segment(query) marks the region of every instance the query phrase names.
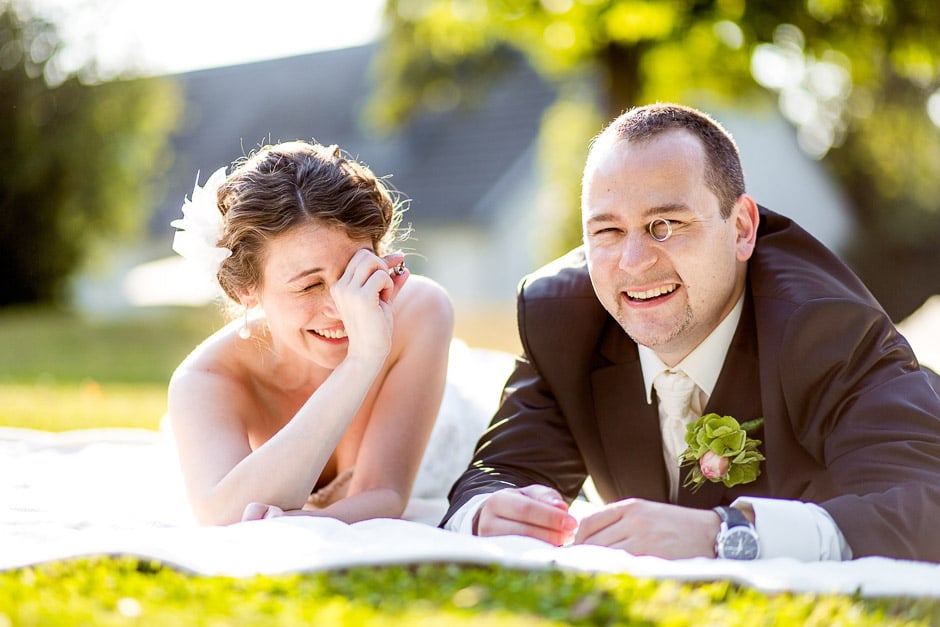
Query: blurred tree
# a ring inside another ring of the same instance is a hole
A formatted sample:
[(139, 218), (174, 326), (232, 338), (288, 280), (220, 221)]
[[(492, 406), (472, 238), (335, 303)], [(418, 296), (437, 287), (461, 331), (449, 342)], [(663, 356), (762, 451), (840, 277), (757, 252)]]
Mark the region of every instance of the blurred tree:
[(940, 3), (897, 0), (804, 0), (793, 3), (735, 0), (387, 0), (388, 35), (378, 58), (370, 120), (380, 128), (392, 129), (425, 108), (473, 103), (512, 54), (521, 54), (542, 75), (559, 86), (559, 100), (543, 118), (540, 141), (557, 195), (569, 198), (570, 208), (553, 226), (562, 234), (552, 253), (577, 243), (581, 235), (576, 216), (578, 179), (588, 140), (607, 121), (631, 106), (658, 100), (684, 102), (707, 108), (715, 104), (755, 107), (774, 103), (795, 128), (800, 145), (807, 154), (822, 161), (851, 199), (861, 236), (847, 258), (895, 318), (905, 315), (940, 288), (940, 139)]
[(41, 18), (20, 13), (8, 2), (0, 1), (0, 133), (6, 145), (0, 156), (0, 305), (61, 301), (66, 295), (67, 279), (86, 261), (93, 250), (115, 236), (132, 234), (145, 223), (151, 207), (154, 177), (167, 165), (168, 135), (175, 123), (181, 100), (173, 82), (166, 79), (116, 80), (98, 84), (85, 84), (75, 76), (60, 76), (53, 59), (61, 46), (54, 25)]

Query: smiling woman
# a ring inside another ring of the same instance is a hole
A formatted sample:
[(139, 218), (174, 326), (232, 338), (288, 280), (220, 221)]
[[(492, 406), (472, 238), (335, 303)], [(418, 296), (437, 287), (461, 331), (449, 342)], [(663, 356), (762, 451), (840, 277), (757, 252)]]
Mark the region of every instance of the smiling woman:
[(403, 253), (391, 250), (402, 208), (388, 188), (367, 167), (347, 157), (339, 148), (293, 141), (266, 148), (236, 165), (231, 175), (219, 170), (184, 206), (174, 249), (211, 272), (231, 301), (245, 313), (203, 343), (178, 367), (169, 385), (168, 408), (190, 502), (199, 521), (216, 524), (288, 513), (337, 517), (347, 522), (402, 515), (442, 399), (454, 322), (450, 300), (437, 284), (408, 272)]

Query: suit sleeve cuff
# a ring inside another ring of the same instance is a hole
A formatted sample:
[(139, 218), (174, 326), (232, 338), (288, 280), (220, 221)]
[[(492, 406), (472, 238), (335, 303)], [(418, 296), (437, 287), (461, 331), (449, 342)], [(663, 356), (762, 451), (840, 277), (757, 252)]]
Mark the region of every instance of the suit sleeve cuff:
[(837, 525), (825, 510), (812, 503), (790, 500), (747, 497), (735, 499), (733, 506), (746, 505), (753, 509), (759, 541), (761, 558), (788, 557), (807, 562), (815, 561), (851, 559), (852, 553)]
[(477, 513), (482, 507), (485, 501), (489, 498), (490, 494), (478, 494), (470, 499), (459, 509), (454, 514), (444, 525), (444, 529), (472, 535), (473, 533), (473, 520)]

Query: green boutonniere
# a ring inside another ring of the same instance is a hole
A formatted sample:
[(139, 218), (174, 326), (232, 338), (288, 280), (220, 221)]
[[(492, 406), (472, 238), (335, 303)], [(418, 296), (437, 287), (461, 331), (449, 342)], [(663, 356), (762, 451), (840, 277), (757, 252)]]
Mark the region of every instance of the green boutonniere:
[(691, 488), (693, 492), (700, 488), (706, 479), (715, 482), (721, 482), (728, 487), (751, 482), (757, 479), (760, 473), (760, 462), (766, 458), (757, 450), (762, 441), (748, 437), (747, 433), (762, 425), (763, 419), (759, 418), (740, 424), (735, 418), (711, 413), (688, 425), (685, 437), (688, 447), (679, 457), (680, 467), (693, 465), (682, 486)]

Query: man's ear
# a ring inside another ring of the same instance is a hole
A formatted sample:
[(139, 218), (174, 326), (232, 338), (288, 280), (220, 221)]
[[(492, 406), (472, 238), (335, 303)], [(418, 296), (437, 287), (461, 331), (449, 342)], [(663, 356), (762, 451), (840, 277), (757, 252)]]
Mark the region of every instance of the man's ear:
[(759, 219), (759, 214), (756, 202), (748, 194), (742, 194), (736, 201), (732, 217), (735, 221), (736, 231), (736, 258), (740, 261), (747, 261), (753, 253), (756, 241)]

